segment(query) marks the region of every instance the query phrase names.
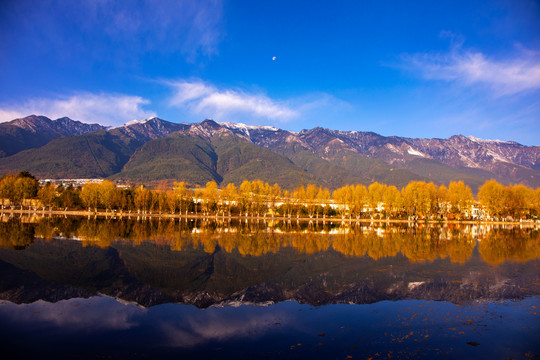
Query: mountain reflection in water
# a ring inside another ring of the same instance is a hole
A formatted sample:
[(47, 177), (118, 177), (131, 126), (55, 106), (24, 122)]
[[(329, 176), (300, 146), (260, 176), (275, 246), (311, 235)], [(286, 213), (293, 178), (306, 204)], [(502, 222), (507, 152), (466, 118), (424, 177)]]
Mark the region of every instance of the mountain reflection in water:
[(264, 222), (202, 222), (179, 220), (100, 220), (81, 218), (4, 218), (0, 225), (0, 298), (16, 303), (26, 303), (40, 300), (53, 301), (104, 294), (147, 307), (164, 303), (181, 303), (204, 307), (213, 305), (262, 304), (291, 300), (314, 305), (345, 303), (372, 303), (384, 300), (416, 299), (443, 300), (460, 303), (481, 299), (517, 299), (540, 294), (540, 232), (536, 227), (382, 224), (353, 224), (345, 226), (328, 223)]

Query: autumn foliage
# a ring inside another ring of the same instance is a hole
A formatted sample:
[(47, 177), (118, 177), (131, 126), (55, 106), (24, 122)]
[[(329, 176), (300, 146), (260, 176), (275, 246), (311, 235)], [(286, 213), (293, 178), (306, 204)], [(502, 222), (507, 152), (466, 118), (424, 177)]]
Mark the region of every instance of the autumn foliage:
[(110, 181), (90, 182), (79, 188), (56, 186), (48, 183), (40, 187), (37, 180), (30, 173), (22, 172), (16, 175), (10, 174), (0, 178), (0, 197), (3, 205), (19, 205), (77, 209), (115, 211), (133, 211), (144, 214), (181, 214), (261, 216), (307, 217), (314, 218), (333, 216), (352, 219), (367, 218), (389, 219), (394, 218), (443, 220), (448, 219), (535, 219), (540, 212), (540, 188), (535, 190), (522, 185), (503, 185), (494, 180), (487, 181), (480, 187), (476, 200), (469, 187), (462, 182), (450, 182), (448, 186), (420, 181), (411, 182), (401, 189), (376, 182), (367, 186), (360, 184), (346, 185), (333, 191), (314, 185), (300, 186), (292, 190), (284, 190), (277, 184), (270, 184), (259, 180), (242, 182), (239, 186), (231, 183), (219, 188), (216, 182), (208, 182), (205, 187), (190, 188), (185, 182), (161, 183), (153, 190), (142, 186), (120, 188)]

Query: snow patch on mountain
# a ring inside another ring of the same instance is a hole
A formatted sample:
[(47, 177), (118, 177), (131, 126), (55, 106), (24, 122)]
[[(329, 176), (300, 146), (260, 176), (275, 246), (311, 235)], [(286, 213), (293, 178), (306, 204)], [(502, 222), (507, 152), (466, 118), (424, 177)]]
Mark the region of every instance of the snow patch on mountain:
[(150, 117), (145, 119), (139, 120), (135, 119), (127, 122), (123, 125), (125, 127), (138, 124), (144, 124), (154, 119), (157, 119), (157, 117)]
[(468, 136), (467, 138), (472, 141), (479, 143), (483, 143), (502, 144), (511, 144), (516, 142), (510, 141), (504, 141), (496, 139), (483, 139), (472, 136)]
[(458, 157), (461, 162), (467, 167), (474, 168), (482, 168), (479, 164), (472, 160), (469, 156), (464, 154), (460, 151), (458, 151)]
[(250, 135), (250, 130), (264, 130), (276, 132), (280, 129), (277, 128), (272, 126), (268, 126), (258, 125), (260, 126), (252, 125), (248, 125), (241, 123), (222, 122), (218, 122), (220, 125), (228, 128), (232, 130), (233, 129), (239, 130), (245, 134), (249, 137)]
[(503, 162), (510, 162), (509, 160), (501, 156), (493, 151), (489, 150), (486, 154), (490, 156), (495, 160)]
[(401, 150), (397, 148), (393, 145), (389, 143), (388, 143), (384, 145), (387, 149), (394, 153), (398, 154), (402, 154)]
[(413, 155), (422, 157), (426, 157), (426, 155), (416, 150), (411, 147), (409, 147), (407, 151), (407, 153)]

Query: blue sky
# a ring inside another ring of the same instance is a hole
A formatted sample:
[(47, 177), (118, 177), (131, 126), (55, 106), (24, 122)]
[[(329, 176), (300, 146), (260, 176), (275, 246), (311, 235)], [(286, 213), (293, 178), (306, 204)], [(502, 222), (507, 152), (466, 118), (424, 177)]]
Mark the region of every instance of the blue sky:
[(131, 120), (155, 116), (174, 122), (197, 122), (207, 118), (251, 124), (271, 125), (295, 131), (318, 126), (342, 130), (372, 131), (385, 135), (444, 138), (456, 134), (515, 141), (528, 145), (540, 145), (540, 4), (536, 1), (309, 1), (46, 1), (5, 0), (0, 5), (0, 122), (35, 113), (55, 118), (65, 116), (86, 122), (119, 125)]

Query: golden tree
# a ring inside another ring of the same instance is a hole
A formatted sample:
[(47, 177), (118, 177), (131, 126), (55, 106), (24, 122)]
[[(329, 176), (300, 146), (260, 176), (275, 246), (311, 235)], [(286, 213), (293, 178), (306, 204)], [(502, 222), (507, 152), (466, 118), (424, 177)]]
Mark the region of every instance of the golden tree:
[(401, 194), (397, 188), (398, 187), (391, 185), (393, 186), (386, 186), (383, 196), (384, 207), (387, 215), (394, 215), (398, 212), (401, 207)]
[[(319, 202), (322, 207), (323, 213), (325, 215), (326, 215), (329, 207), (329, 202), (331, 198), (331, 195), (328, 189), (324, 188), (319, 188), (319, 190), (316, 196), (317, 201)], [(317, 217), (319, 214), (319, 206), (317, 209)]]
[(508, 202), (509, 212), (515, 217), (523, 217), (527, 215), (530, 215), (533, 209), (534, 192), (535, 191), (525, 186), (520, 184), (521, 185), (513, 185), (511, 188), (511, 197)]
[(489, 180), (482, 185), (479, 190), (478, 194), (478, 198), (481, 203), (485, 208), (488, 213), (492, 216), (501, 215), (504, 209), (504, 186), (494, 180)]
[(379, 182), (375, 182), (371, 184), (370, 184), (368, 188), (368, 202), (372, 212), (376, 212), (378, 207), (379, 207), (379, 204), (383, 202), (384, 193), (386, 189), (387, 186), (383, 184), (377, 183)]
[(153, 201), (152, 198), (152, 193), (149, 189), (145, 189), (143, 185), (142, 185), (136, 189), (134, 196), (134, 204), (138, 211), (139, 210), (146, 211), (151, 210)]
[(208, 213), (212, 211), (216, 211), (218, 203), (218, 186), (215, 181), (211, 181), (206, 184), (206, 187), (202, 191), (202, 197), (204, 206), (204, 210)]
[(100, 184), (89, 182), (82, 187), (80, 197), (84, 206), (90, 208), (94, 208), (97, 212), (97, 208), (101, 205), (100, 200), (101, 200), (100, 193)]
[(471, 189), (461, 181), (457, 182), (450, 182), (447, 195), (450, 207), (451, 207), (451, 212), (457, 214), (461, 214), (465, 211), (470, 211), (474, 200)]
[(180, 213), (182, 213), (185, 205), (186, 212), (188, 209), (189, 197), (188, 190), (186, 187), (184, 182), (174, 182), (173, 189), (176, 199), (177, 199)]
[(38, 190), (38, 197), (43, 206), (47, 206), (48, 207), (53, 205), (54, 200), (56, 197), (56, 190), (54, 185), (49, 182), (48, 182)]
[(12, 174), (7, 174), (0, 179), (0, 196), (2, 199), (2, 207), (4, 204), (4, 199), (9, 199), (10, 204), (14, 204), (18, 199), (18, 195), (16, 191), (15, 185), (16, 181), (16, 176)]
[(104, 207), (111, 209), (116, 206), (117, 196), (117, 190), (115, 186), (111, 181), (106, 180), (102, 182), (97, 186), (99, 201)]
[(368, 190), (365, 186), (361, 184), (353, 185), (349, 187), (347, 199), (351, 210), (357, 217), (364, 211), (364, 207), (369, 204), (369, 194)]
[(221, 194), (221, 198), (227, 208), (227, 210), (230, 217), (231, 214), (231, 209), (234, 204), (238, 201), (238, 194), (237, 189), (233, 182), (228, 184), (222, 189)]
[(240, 211), (242, 212), (246, 212), (250, 210), (251, 210), (252, 202), (252, 187), (250, 182), (246, 180), (244, 180), (240, 186), (239, 189), (239, 199)]

